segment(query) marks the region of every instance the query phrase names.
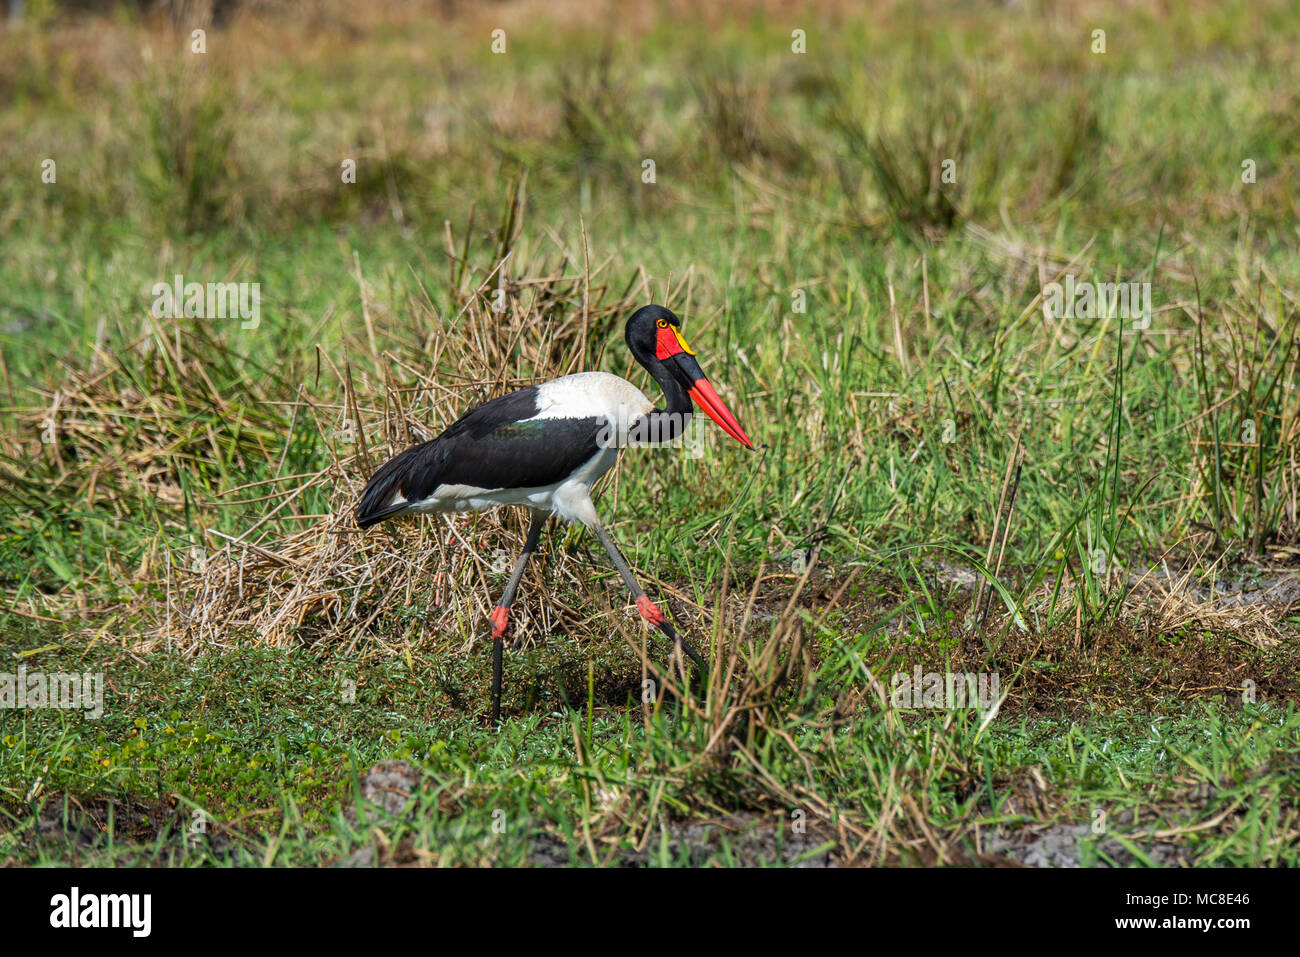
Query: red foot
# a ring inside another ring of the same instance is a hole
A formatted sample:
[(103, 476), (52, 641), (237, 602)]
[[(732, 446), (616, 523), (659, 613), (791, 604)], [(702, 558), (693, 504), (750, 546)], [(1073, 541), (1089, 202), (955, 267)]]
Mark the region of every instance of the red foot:
[(647, 596), (643, 594), (636, 601), (637, 608), (640, 614), (650, 623), (657, 626), (661, 624), (666, 620), (664, 615), (655, 603)]
[(509, 609), (502, 606), (496, 606), (490, 616), (493, 627), (492, 638), (502, 638), (507, 630), (507, 625)]

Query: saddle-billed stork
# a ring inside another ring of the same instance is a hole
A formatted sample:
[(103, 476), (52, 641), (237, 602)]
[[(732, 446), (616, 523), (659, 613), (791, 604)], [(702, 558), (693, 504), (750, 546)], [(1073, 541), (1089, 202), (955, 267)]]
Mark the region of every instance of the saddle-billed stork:
[(589, 493), (594, 483), (615, 464), (620, 449), (630, 444), (662, 444), (683, 435), (695, 402), (728, 434), (753, 451), (755, 446), (709, 382), (680, 331), (680, 318), (663, 306), (648, 305), (637, 310), (626, 323), (625, 340), (630, 352), (663, 389), (666, 407), (658, 411), (639, 389), (621, 377), (601, 372), (575, 373), (490, 400), (466, 413), (437, 437), (400, 453), (377, 470), (364, 489), (354, 516), (362, 529), (408, 513), (446, 513), (479, 511), (505, 505), (525, 506), (533, 512), (524, 547), (491, 618), (493, 643), (493, 725), (500, 720), (503, 646), (511, 604), (527, 563), (551, 514), (586, 525), (596, 534), (632, 595), (640, 615), (683, 648), (705, 674), (706, 665), (692, 646), (682, 640), (658, 606), (646, 595), (599, 518)]

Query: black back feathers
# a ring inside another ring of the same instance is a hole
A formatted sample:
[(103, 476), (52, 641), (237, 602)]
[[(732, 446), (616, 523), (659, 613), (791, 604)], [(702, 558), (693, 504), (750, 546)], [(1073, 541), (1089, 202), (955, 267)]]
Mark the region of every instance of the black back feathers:
[[(489, 490), (538, 488), (557, 483), (580, 468), (600, 450), (599, 437), (607, 422), (603, 417), (532, 419), (538, 410), (538, 387), (533, 386), (493, 399), (469, 411), (436, 438), (402, 452), (376, 471), (366, 486), (355, 513), (358, 525), (363, 529), (410, 510), (411, 506), (433, 495), (441, 485), (460, 485)], [(404, 501), (393, 502), (399, 494)]]

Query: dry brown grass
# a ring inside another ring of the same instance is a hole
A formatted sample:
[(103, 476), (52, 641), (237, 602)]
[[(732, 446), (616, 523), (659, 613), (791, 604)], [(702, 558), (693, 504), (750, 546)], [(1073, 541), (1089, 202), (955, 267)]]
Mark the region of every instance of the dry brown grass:
[[(486, 265), (469, 263), (470, 237), (485, 238), (473, 215), (462, 238), (446, 233), (445, 259), (455, 298), (440, 309), (427, 295), (410, 298), (398, 312), (377, 297), (359, 260), (355, 266), (364, 322), (335, 349), (317, 346), (315, 382), (296, 386), (293, 371), (250, 375), (226, 337), (195, 320), (142, 317), (138, 330), (103, 324), (91, 362), (61, 361), (34, 405), (16, 409), (19, 428), (3, 433), (0, 461), (8, 497), (29, 522), (44, 514), (156, 525), (138, 563), (109, 559), (104, 568), (79, 568), (81, 581), (31, 594), (19, 611), (39, 620), (97, 619), (97, 633), (143, 651), (165, 647), (188, 655), (238, 644), (340, 646), (350, 651), (389, 654), (461, 640), (485, 621), (498, 587), (490, 576), (513, 558), (521, 542), (513, 509), (476, 516), (395, 523), (364, 534), (355, 527), (351, 508), (376, 465), (411, 444), (433, 437), (474, 404), (524, 385), (600, 365), (601, 354), (620, 335), (625, 317), (650, 294), (644, 285), (615, 291), (607, 284), (606, 263), (590, 263), (584, 250), (532, 255), (526, 263), (516, 252), (524, 188), (520, 180), (488, 233)], [(569, 608), (540, 596), (593, 594), (588, 571), (563, 548), (549, 548), (544, 570), (534, 562), (512, 633), (526, 641), (553, 628), (560, 613), (584, 619), (600, 610)], [(292, 474), (285, 437), (306, 432), (326, 449), (329, 464), (309, 474)], [(224, 519), (230, 508), (251, 517), (239, 527)], [(493, 311), (498, 289), (504, 292), (504, 312)]]
[[(518, 517), (510, 509), (469, 517), (393, 523), (365, 534), (355, 527), (351, 509), (374, 466), (411, 444), (432, 438), (474, 404), (512, 389), (591, 366), (633, 306), (630, 296), (614, 294), (604, 283), (600, 269), (562, 259), (550, 268), (508, 260), (519, 207), (512, 201), (504, 214), (494, 265), (474, 270), (463, 260), (449, 234), (447, 252), (454, 285), (464, 290), (454, 312), (442, 312), (426, 297), (396, 346), (380, 350), (376, 342), (395, 339), (389, 317), (374, 303), (360, 271), (368, 364), (381, 377), (354, 374), (349, 359), (320, 353), (322, 371), (338, 385), (333, 403), (304, 398), (289, 411), (331, 437), (329, 467), (295, 482), (266, 481), (265, 517), (234, 538), (210, 532), (206, 555), (194, 566), (169, 565), (167, 613), (145, 647), (162, 644), (189, 653), (242, 640), (274, 646), (332, 644), (354, 651), (393, 653), (462, 636), (486, 620), (498, 587), (491, 578), (518, 549)], [(535, 594), (582, 592), (585, 570), (552, 548), (544, 582), (536, 565), (524, 589)], [(555, 606), (525, 599), (512, 620), (512, 632), (525, 640), (554, 627)], [(300, 517), (307, 525), (289, 536), (267, 535), (262, 525), (291, 516)], [(510, 270), (504, 313), (493, 312), (498, 266), (505, 259)], [(310, 516), (297, 504), (319, 490), (332, 505), (328, 515)]]
[(1190, 568), (1176, 574), (1154, 568), (1133, 577), (1127, 605), (1134, 618), (1146, 619), (1149, 627), (1159, 634), (1175, 634), (1189, 630), (1227, 635), (1262, 650), (1278, 646), (1287, 636), (1286, 619), (1300, 608), (1300, 593), (1294, 577), (1283, 572), (1265, 583), (1257, 595), (1241, 591), (1240, 584), (1230, 593), (1216, 595), (1214, 581), (1204, 585), (1205, 570)]

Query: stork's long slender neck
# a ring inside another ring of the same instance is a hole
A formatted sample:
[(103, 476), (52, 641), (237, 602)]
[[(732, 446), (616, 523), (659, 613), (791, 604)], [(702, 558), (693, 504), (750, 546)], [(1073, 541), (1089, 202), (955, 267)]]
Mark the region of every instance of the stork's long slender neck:
[(653, 356), (635, 355), (637, 359), (659, 385), (664, 394), (665, 404), (663, 408), (654, 410), (643, 417), (644, 439), (659, 443), (675, 440), (684, 431), (694, 407), (686, 389), (670, 371), (662, 361)]

